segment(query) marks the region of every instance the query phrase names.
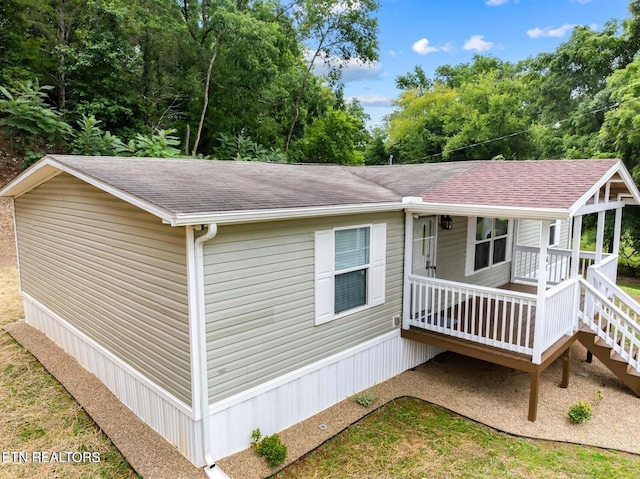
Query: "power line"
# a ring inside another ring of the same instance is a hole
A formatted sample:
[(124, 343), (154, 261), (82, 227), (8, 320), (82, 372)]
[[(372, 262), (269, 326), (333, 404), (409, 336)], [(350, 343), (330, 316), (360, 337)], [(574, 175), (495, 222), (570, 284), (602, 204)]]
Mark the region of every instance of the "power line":
[[(572, 116), (555, 122), (543, 125), (539, 125), (523, 130), (480, 142), (478, 142), (465, 146), (453, 149), (449, 151), (451, 153), (461, 151), (483, 145), (531, 132), (538, 128), (557, 127), (563, 123), (578, 118), (616, 108), (623, 104), (640, 101), (640, 98), (636, 98), (620, 102), (616, 102), (615, 104)], [(442, 152), (415, 159), (416, 162), (444, 155), (444, 151), (440, 151)]]

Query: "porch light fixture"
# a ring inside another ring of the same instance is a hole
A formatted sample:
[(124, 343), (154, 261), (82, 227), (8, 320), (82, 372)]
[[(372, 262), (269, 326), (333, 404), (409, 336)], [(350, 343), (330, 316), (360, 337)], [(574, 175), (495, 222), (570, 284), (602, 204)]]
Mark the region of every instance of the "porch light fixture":
[(440, 225), (443, 230), (451, 230), (453, 225), (453, 221), (451, 217), (452, 216), (444, 215), (440, 217)]

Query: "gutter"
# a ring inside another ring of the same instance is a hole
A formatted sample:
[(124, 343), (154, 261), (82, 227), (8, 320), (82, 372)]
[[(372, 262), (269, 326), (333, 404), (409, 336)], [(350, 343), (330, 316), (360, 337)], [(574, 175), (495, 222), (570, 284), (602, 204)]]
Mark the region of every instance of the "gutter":
[[(204, 456), (206, 464), (204, 471), (210, 479), (229, 479), (227, 475), (217, 466), (211, 453), (212, 449), (212, 441), (210, 427), (207, 354), (206, 335), (206, 319), (204, 281), (204, 243), (212, 239), (217, 235), (218, 227), (217, 223), (211, 223), (206, 226), (207, 232), (195, 239), (193, 246), (194, 269), (193, 273), (194, 281), (194, 300), (197, 305), (189, 312), (196, 315), (191, 325), (191, 347), (195, 347), (194, 356), (197, 367), (193, 378), (199, 386), (196, 390), (197, 398), (194, 394), (194, 409), (200, 406), (196, 416), (201, 418)], [(193, 239), (193, 232), (190, 237)]]

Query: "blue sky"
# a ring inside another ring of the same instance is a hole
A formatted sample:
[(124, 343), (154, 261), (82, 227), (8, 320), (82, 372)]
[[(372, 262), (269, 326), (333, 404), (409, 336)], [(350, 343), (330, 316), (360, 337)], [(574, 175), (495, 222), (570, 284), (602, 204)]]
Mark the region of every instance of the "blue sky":
[(453, 65), (469, 62), (475, 53), (487, 55), (514, 62), (542, 52), (552, 52), (562, 42), (568, 40), (573, 25), (589, 25), (599, 30), (607, 20), (628, 18), (628, 0), (381, 0), (381, 7), (378, 12), (379, 28), (379, 62), (369, 67), (353, 65), (344, 70), (345, 97), (357, 97), (371, 118), (370, 127), (379, 124), (384, 116), (392, 111), (391, 102), (400, 93), (395, 87), (395, 77), (412, 71), (415, 65), (420, 65), (430, 77), (437, 66), (445, 64)]

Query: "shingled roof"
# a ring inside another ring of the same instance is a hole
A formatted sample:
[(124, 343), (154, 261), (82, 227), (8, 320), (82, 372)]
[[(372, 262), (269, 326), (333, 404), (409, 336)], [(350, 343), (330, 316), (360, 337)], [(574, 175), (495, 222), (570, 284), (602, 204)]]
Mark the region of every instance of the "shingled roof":
[(313, 209), (322, 209), (323, 214), (365, 211), (399, 210), (405, 207), (408, 198), (432, 207), (456, 206), (466, 208), (499, 207), (521, 209), (569, 210), (598, 183), (617, 175), (624, 191), (634, 204), (640, 202), (640, 197), (627, 171), (619, 160), (472, 161), (423, 164), (357, 167), (353, 166), (195, 160), (49, 155), (25, 172), (0, 192), (4, 196), (18, 196), (58, 173), (64, 171), (152, 212), (173, 224), (191, 224), (227, 215), (269, 211), (273, 217), (286, 210), (299, 212), (298, 217)]

